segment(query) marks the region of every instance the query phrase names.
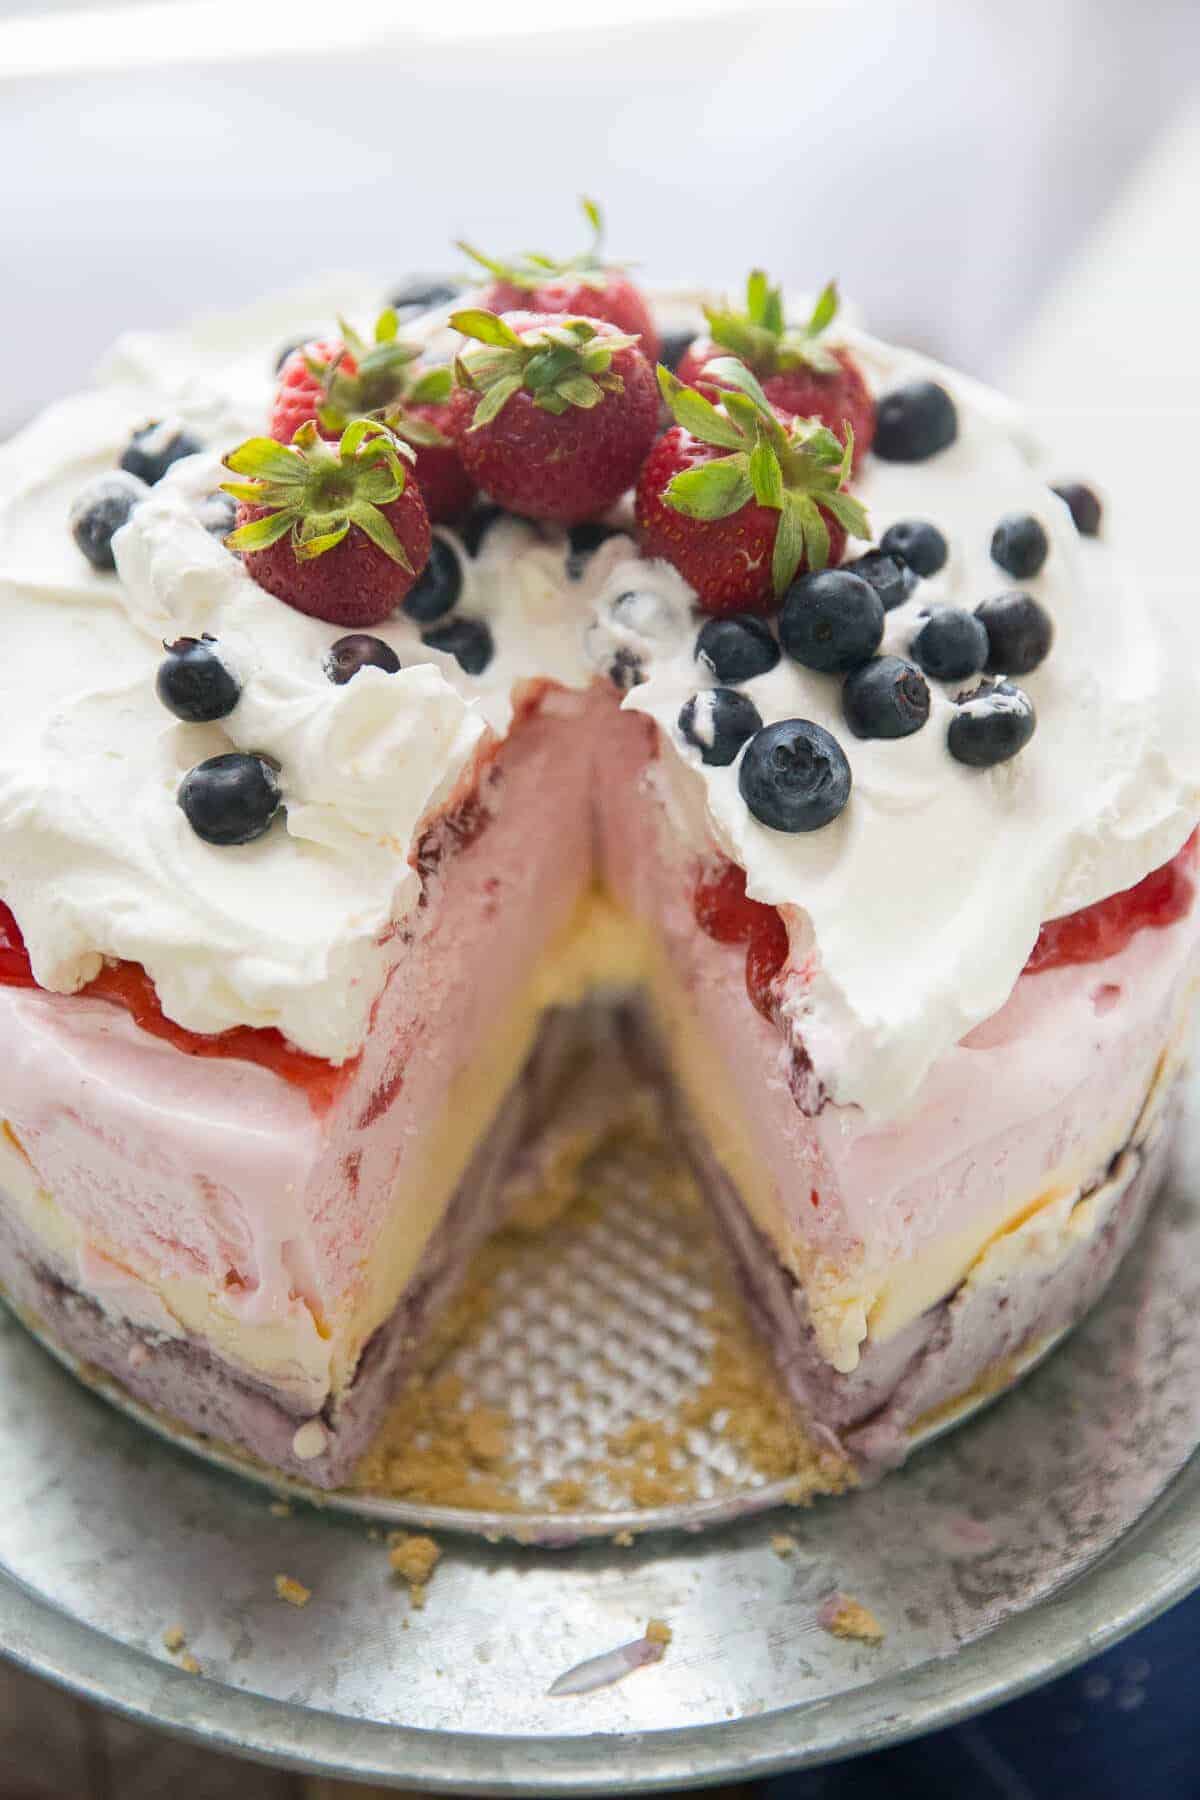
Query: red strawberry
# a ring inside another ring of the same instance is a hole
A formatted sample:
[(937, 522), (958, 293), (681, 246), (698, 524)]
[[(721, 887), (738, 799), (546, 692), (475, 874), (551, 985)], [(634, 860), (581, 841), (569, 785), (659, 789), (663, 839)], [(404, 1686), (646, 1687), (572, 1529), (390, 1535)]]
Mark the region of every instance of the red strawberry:
[(322, 438), (313, 419), (300, 428), (292, 445), (284, 447), (271, 438), (252, 438), (224, 459), (228, 469), (253, 479), (222, 484), (239, 502), (237, 527), (225, 542), (242, 555), (247, 570), (259, 585), (300, 612), (346, 627), (366, 627), (379, 623), (395, 609), (425, 566), (432, 545), (429, 521), (419, 487), (407, 477), (404, 459), (413, 454), (382, 422), (362, 418), (349, 425), (336, 446)]
[(838, 298), (834, 283), (825, 286), (805, 327), (788, 328), (784, 322), (781, 289), (770, 287), (762, 271), (754, 271), (748, 280), (745, 312), (705, 307), (711, 336), (693, 341), (678, 365), (678, 378), (714, 398), (724, 383), (710, 375), (703, 375), (706, 363), (731, 353), (757, 375), (769, 400), (777, 407), (801, 417), (818, 419), (843, 440), (847, 423), (854, 435), (856, 469), (872, 444), (875, 427), (875, 404), (859, 366), (847, 348), (830, 348), (820, 341), (837, 314)]
[(604, 224), (596, 203), (584, 198), (582, 208), (594, 235), (590, 248), (574, 258), (561, 261), (531, 253), (504, 261), (486, 256), (461, 240), (457, 247), (496, 278), (480, 298), (482, 307), (497, 313), (526, 309), (534, 312), (564, 314), (608, 321), (620, 331), (640, 338), (642, 353), (653, 364), (660, 355), (660, 338), (647, 300), (619, 265), (603, 263), (600, 253)]
[(414, 368), (421, 347), (399, 339), (396, 311), (387, 308), (376, 323), (371, 346), (342, 321), (342, 338), (317, 341), (298, 348), (284, 361), (271, 423), (271, 437), (290, 445), (299, 427), (314, 418), (323, 437), (337, 439), (354, 417), (381, 417), (416, 453), (414, 475), (433, 523), (452, 523), (463, 517), (475, 500), (475, 486), (463, 468), (448, 430), (451, 375), (447, 368)]
[(339, 320), (342, 337), (314, 341), (293, 351), (281, 365), (279, 386), (271, 420), (271, 437), (291, 445), (298, 427), (316, 417), (325, 437), (338, 437), (352, 419), (375, 414), (404, 397), (411, 387), (410, 366), (420, 356), (420, 346), (398, 338), (398, 314), (388, 307), (375, 323), (373, 342), (368, 343), (343, 320)]
[(678, 423), (656, 443), (642, 468), (636, 495), (636, 517), (644, 553), (669, 560), (695, 589), (701, 606), (711, 613), (773, 610), (800, 569), (820, 569), (840, 560), (847, 532), (866, 539), (871, 533), (861, 504), (843, 491), (853, 456), (852, 433), (844, 446), (826, 426), (785, 415), (772, 408), (753, 373), (732, 358), (719, 359), (716, 371), (729, 386), (721, 410), (662, 367), (658, 372), (662, 394)]
[(607, 510), (633, 483), (657, 428), (658, 402), (653, 373), (632, 337), (599, 320), (520, 313), (500, 317), (477, 308), (451, 315), (451, 326), (480, 343), (458, 357), (450, 422), (463, 462), (479, 486), (496, 502), (524, 515), (573, 523)]
[(414, 476), (432, 523), (454, 523), (462, 519), (474, 504), (477, 492), (475, 483), (465, 466), (454, 441), (451, 404), (448, 397), (452, 381), (449, 369), (434, 369), (418, 379), (412, 392), (419, 393), (432, 387), (433, 378), (437, 377), (439, 394), (443, 389), (447, 397), (427, 400), (406, 400), (401, 406), (387, 410), (384, 417), (396, 434), (410, 445), (415, 455)]

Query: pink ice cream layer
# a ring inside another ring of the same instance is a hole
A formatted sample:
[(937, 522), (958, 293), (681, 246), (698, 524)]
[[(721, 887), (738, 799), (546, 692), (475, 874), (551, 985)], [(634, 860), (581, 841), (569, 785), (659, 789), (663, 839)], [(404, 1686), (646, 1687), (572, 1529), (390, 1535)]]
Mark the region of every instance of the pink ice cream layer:
[(623, 768), (606, 782), (601, 852), (607, 881), (622, 905), (654, 930), (687, 997), (691, 1030), (712, 1048), (722, 1075), (714, 1106), (726, 1088), (747, 1125), (772, 1198), (780, 1235), (840, 1262), (865, 1255), (871, 1267), (912, 1258), (938, 1239), (1024, 1195), (1033, 1196), (1066, 1169), (1089, 1181), (1123, 1140), (1109, 1142), (1097, 1167), (1093, 1149), (1107, 1131), (1133, 1125), (1169, 1042), (1179, 1036), (1188, 991), (1200, 972), (1200, 908), (1170, 927), (1141, 930), (1116, 957), (1020, 977), (1004, 1007), (938, 1060), (913, 1111), (892, 1123), (874, 1123), (856, 1108), (825, 1104), (814, 1114), (802, 1110), (793, 1087), (793, 1059), (776, 1026), (759, 1014), (746, 995), (744, 947), (717, 942), (698, 929), (692, 909), (698, 857), (675, 833), (660, 794), (653, 740), (635, 727), (621, 739)]
[(0, 988), (0, 1053), (5, 1069), (2, 1109), (42, 1185), (86, 1240), (118, 1258), (103, 1264), (84, 1251), (77, 1282), (115, 1315), (146, 1304), (121, 1262), (171, 1278), (197, 1277), (245, 1325), (282, 1325), (307, 1352), (270, 1372), (281, 1401), (300, 1417), (325, 1405), (330, 1379), (319, 1367), (329, 1323), (361, 1296), (384, 1228), (420, 1204), (415, 1175), (427, 1137), (474, 1052), (531, 979), (543, 946), (567, 920), (597, 874), (660, 945), (690, 1008), (689, 1028), (711, 1046), (720, 1080), (708, 1107), (692, 1105), (702, 1131), (732, 1093), (771, 1197), (773, 1251), (790, 1240), (829, 1257), (901, 1262), (1013, 1196), (1035, 1191), (1103, 1135), (1104, 1121), (1131, 1122), (1150, 1086), (1196, 957), (1197, 919), (1140, 934), (1110, 962), (1022, 978), (1004, 1009), (939, 1062), (913, 1114), (881, 1128), (850, 1108), (802, 1112), (789, 1084), (790, 1052), (745, 995), (742, 951), (704, 937), (691, 915), (697, 853), (675, 836), (656, 789), (653, 733), (644, 720), (617, 713), (612, 695), (555, 693), (511, 734), (483, 781), (484, 830), (466, 842), (443, 830), (428, 858), (424, 901), (392, 939), (392, 966), (361, 1061), (332, 1110), (318, 1119), (299, 1092), (255, 1065), (190, 1057), (139, 1030), (122, 1011), (106, 1003)]

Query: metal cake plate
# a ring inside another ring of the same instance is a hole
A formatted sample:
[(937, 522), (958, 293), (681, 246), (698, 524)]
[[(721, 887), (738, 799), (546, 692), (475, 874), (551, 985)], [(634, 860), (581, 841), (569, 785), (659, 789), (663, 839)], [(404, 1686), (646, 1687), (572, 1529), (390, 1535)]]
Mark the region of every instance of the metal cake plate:
[[(1002, 1400), (869, 1491), (744, 1519), (698, 1538), (681, 1532), (550, 1549), (442, 1535), (443, 1557), (419, 1611), (390, 1571), (381, 1531), (364, 1520), (296, 1504), (282, 1517), (258, 1488), (152, 1436), (64, 1372), (9, 1315), (0, 1315), (0, 1648), (22, 1664), (100, 1703), (245, 1755), (329, 1774), (450, 1792), (580, 1794), (682, 1787), (830, 1760), (944, 1724), (1023, 1690), (1115, 1641), (1200, 1582), (1200, 1088), (1193, 1080), (1172, 1180), (1107, 1299), (1046, 1364)], [(592, 1693), (553, 1698), (548, 1690), (570, 1666), (639, 1638), (649, 1618), (666, 1620), (673, 1638), (662, 1660)], [(837, 1639), (821, 1628), (822, 1604), (837, 1591), (864, 1602), (887, 1630), (882, 1645)], [(200, 1672), (188, 1674), (162, 1644), (168, 1627), (181, 1626)], [(276, 1595), (276, 1575), (302, 1582), (312, 1597), (299, 1611)]]

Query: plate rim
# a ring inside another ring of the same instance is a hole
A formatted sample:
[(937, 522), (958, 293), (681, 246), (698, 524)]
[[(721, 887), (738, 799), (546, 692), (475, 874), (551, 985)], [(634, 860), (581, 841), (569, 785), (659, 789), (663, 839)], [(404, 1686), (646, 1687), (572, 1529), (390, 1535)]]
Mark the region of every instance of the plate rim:
[(0, 1655), (62, 1688), (131, 1719), (252, 1761), (382, 1786), (418, 1785), (431, 1793), (568, 1796), (635, 1793), (761, 1778), (879, 1749), (968, 1718), (1069, 1670), (1151, 1621), (1200, 1585), (1200, 1450), (1185, 1463), (1143, 1516), (1104, 1554), (1026, 1611), (1013, 1615), (956, 1652), (829, 1698), (799, 1703), (757, 1716), (662, 1731), (527, 1737), (445, 1732), (347, 1719), (187, 1674), (70, 1616), (0, 1571)]

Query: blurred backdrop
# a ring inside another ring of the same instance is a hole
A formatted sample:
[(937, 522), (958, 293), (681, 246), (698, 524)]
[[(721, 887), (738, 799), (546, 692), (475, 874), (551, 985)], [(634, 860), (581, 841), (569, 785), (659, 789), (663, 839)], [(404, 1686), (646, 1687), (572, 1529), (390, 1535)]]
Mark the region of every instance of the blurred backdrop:
[(978, 0), (905, 5), (829, 0), (823, 4), (681, 0), (460, 0), (444, 3), (184, 0), (96, 5), (0, 0), (0, 313), (9, 352), (0, 379), (0, 428), (77, 382), (122, 326), (164, 324), (338, 267), (391, 277), (456, 264), (449, 240), (464, 234), (493, 249), (576, 247), (576, 195), (595, 192), (608, 212), (610, 248), (656, 278), (735, 283), (755, 260), (801, 287), (835, 274), (873, 325), (989, 375), (1190, 95), (1200, 74), (1200, 4), (1195, 0)]

